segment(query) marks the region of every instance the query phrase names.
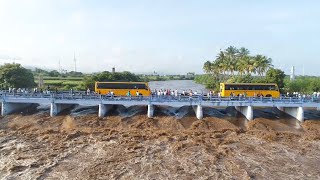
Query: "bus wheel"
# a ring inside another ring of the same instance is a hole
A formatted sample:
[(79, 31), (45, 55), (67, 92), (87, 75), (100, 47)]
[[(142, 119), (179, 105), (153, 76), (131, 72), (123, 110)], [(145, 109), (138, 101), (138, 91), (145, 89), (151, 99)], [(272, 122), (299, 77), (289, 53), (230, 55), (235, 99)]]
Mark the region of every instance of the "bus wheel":
[(268, 94), (267, 93), (266, 97), (272, 97), (272, 95)]

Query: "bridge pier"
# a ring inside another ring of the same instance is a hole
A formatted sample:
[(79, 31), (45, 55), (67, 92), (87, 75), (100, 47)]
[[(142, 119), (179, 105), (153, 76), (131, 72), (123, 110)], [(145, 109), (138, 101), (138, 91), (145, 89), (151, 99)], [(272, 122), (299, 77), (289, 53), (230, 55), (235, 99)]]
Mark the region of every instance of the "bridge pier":
[(99, 118), (103, 118), (106, 114), (112, 107), (112, 105), (107, 105), (100, 103), (99, 105), (98, 116)]
[(201, 105), (196, 105), (198, 106), (194, 106), (196, 107), (194, 108), (197, 119), (201, 120), (202, 118), (203, 120), (203, 110)]
[(246, 117), (246, 119), (250, 121), (253, 120), (253, 107), (251, 106), (235, 106), (235, 109)]
[(280, 110), (290, 115), (298, 120), (302, 122), (304, 121), (304, 111), (303, 107), (276, 107)]
[(148, 104), (148, 109), (147, 114), (148, 118), (152, 118), (154, 114), (154, 105), (150, 104)]
[(1, 109), (1, 115), (4, 116), (14, 112), (16, 112), (25, 108), (31, 105), (31, 103), (16, 103), (2, 102)]
[(50, 108), (50, 116), (53, 117), (57, 115), (62, 111), (72, 106), (73, 105), (67, 104), (63, 104), (51, 103)]

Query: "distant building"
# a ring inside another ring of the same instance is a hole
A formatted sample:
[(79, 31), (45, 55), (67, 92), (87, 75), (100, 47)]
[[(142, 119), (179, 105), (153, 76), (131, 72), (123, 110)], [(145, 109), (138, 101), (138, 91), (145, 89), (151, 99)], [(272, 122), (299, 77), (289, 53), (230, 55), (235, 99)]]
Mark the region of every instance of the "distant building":
[(195, 77), (195, 73), (193, 72), (188, 72), (186, 76), (186, 78), (190, 79), (188, 78), (194, 78)]
[(112, 73), (115, 73), (115, 67), (112, 68)]

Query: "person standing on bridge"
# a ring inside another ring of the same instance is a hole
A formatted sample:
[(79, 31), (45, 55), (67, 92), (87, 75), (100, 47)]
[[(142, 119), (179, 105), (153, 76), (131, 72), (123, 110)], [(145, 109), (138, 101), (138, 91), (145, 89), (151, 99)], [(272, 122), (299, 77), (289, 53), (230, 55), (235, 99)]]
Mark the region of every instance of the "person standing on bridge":
[(130, 89), (127, 93), (127, 96), (130, 97), (131, 97), (131, 94)]

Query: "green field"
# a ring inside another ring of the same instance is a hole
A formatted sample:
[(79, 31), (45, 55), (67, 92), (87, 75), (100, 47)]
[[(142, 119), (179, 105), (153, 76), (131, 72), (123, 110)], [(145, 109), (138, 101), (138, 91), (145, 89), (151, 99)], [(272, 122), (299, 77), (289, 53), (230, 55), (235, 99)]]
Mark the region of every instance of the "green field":
[[(83, 78), (75, 77), (69, 77), (65, 78), (61, 77), (43, 77), (44, 85), (43, 89), (44, 88), (48, 88), (46, 87), (49, 86), (52, 88), (62, 89), (67, 90), (71, 88), (81, 88)], [(37, 77), (35, 77), (35, 83), (38, 84), (39, 78)]]

